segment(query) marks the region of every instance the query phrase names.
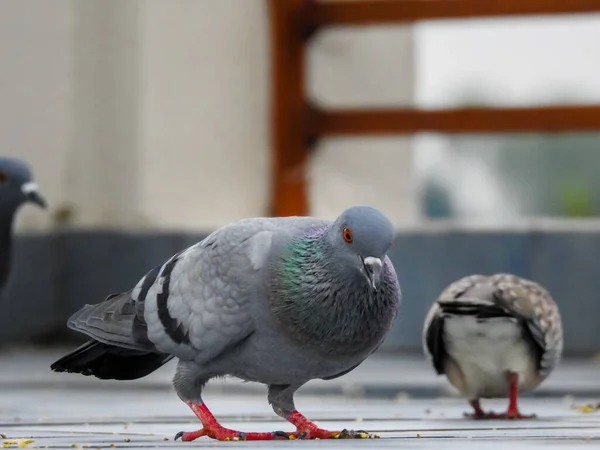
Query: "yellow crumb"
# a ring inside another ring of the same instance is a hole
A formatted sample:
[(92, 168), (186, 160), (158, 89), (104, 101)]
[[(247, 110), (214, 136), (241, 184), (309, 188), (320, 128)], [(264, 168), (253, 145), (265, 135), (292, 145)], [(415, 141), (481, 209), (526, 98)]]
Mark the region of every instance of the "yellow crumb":
[(20, 448), (27, 448), (28, 444), (34, 442), (34, 439), (7, 439), (3, 440), (3, 446), (4, 448), (8, 448), (14, 445), (16, 445)]
[(421, 438), (421, 434), (417, 433), (416, 437), (417, 435), (417, 438)]
[(597, 405), (589, 404), (585, 404), (587, 405), (576, 406), (575, 409), (583, 413), (589, 413), (598, 411), (600, 409), (600, 405), (596, 404)]

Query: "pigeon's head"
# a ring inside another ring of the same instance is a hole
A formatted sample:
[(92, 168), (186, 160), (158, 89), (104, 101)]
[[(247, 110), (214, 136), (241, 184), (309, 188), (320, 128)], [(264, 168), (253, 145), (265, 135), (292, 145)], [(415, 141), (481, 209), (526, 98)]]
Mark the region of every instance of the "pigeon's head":
[(0, 159), (0, 211), (14, 212), (21, 204), (29, 202), (46, 209), (46, 201), (39, 192), (37, 184), (33, 182), (31, 172), (29, 166), (24, 162), (15, 158), (4, 157)]
[(364, 280), (372, 289), (376, 290), (381, 276), (384, 258), (393, 244), (394, 234), (394, 228), (389, 219), (376, 209), (366, 206), (354, 206), (346, 210), (338, 217), (329, 231), (337, 259), (337, 263), (352, 271), (358, 277)]

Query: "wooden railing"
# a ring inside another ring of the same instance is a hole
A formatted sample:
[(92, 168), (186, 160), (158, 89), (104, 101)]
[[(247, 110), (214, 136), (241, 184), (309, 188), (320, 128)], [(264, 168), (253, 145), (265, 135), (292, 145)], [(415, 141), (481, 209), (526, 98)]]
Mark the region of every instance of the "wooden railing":
[(306, 95), (305, 54), (308, 41), (320, 28), (327, 26), (358, 26), (414, 22), (422, 20), (553, 14), (576, 14), (600, 12), (600, 0), (332, 0), (319, 2), (315, 0), (269, 0), (271, 29), (272, 63), (272, 157), (271, 214), (275, 216), (304, 215), (309, 212), (305, 177), (305, 165), (310, 151), (320, 137), (339, 135), (352, 136), (407, 134), (422, 132), (461, 133), (525, 132), (555, 132), (600, 130), (600, 105), (583, 106), (577, 105), (511, 108), (470, 108), (439, 110), (422, 110), (406, 108), (322, 110), (310, 103)]

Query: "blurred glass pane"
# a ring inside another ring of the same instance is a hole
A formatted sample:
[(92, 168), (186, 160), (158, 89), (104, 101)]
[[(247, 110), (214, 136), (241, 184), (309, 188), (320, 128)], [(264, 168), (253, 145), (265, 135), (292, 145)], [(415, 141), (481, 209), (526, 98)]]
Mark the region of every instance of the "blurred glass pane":
[(409, 105), (413, 103), (414, 73), (413, 67), (414, 49), (411, 27), (402, 26), (379, 26), (360, 28), (327, 28), (320, 31), (311, 42), (307, 56), (307, 89), (310, 96), (315, 103), (328, 107), (365, 107)]
[(460, 21), (440, 21), (423, 23), (415, 27), (417, 98), (420, 107), (446, 107), (469, 103), (481, 103), (499, 105), (552, 104), (573, 102), (584, 103), (600, 102), (600, 52), (597, 48), (600, 41), (600, 13), (574, 16), (548, 16)]
[(531, 216), (554, 216), (583, 217), (600, 216), (600, 133), (567, 133), (563, 134), (489, 135), (478, 136), (472, 135), (444, 136), (434, 135), (420, 135), (415, 140), (415, 167), (420, 186), (422, 210), (427, 217), (446, 217), (450, 216), (505, 220), (516, 217)]

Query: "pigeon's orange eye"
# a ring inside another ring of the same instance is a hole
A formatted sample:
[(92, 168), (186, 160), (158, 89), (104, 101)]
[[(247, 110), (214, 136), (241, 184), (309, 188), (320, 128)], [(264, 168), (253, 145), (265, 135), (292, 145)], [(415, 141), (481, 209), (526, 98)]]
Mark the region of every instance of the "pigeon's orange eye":
[(344, 240), (348, 243), (351, 243), (353, 240), (353, 236), (351, 232), (348, 228), (344, 228), (343, 231), (343, 236)]

